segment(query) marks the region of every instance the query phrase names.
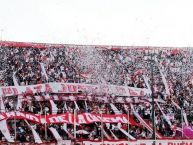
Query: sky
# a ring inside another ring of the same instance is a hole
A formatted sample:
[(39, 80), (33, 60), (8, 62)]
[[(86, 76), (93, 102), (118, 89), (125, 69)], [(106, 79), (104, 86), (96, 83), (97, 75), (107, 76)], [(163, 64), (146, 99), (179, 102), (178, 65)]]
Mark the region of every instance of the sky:
[(0, 29), (1, 35), (0, 39), (10, 41), (31, 42), (52, 43), (75, 44), (109, 45), (143, 46), (167, 46), (182, 47), (193, 46), (193, 0), (0, 0)]

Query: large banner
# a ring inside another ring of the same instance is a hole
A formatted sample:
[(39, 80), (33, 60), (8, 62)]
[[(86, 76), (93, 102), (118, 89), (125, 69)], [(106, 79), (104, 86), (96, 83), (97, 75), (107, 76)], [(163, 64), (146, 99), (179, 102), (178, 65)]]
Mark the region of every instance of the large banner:
[[(0, 121), (3, 120), (12, 119), (16, 118), (17, 119), (23, 119), (35, 122), (36, 123), (45, 123), (45, 122), (49, 124), (52, 123), (60, 124), (61, 123), (73, 124), (74, 122), (74, 114), (70, 113), (50, 115), (39, 115), (23, 112), (15, 111), (17, 112), (12, 111), (14, 112), (0, 113)], [(105, 114), (95, 114), (87, 113), (84, 113), (76, 115), (76, 123), (79, 124), (88, 124), (97, 122), (112, 123), (128, 123), (128, 115), (124, 114), (109, 115)], [(129, 123), (132, 125), (138, 125), (131, 116), (130, 118), (129, 116)]]
[(23, 95), (28, 94), (33, 94), (41, 92), (54, 93), (66, 93), (71, 94), (76, 93), (85, 92), (88, 94), (107, 94), (111, 95), (113, 94), (119, 96), (143, 96), (149, 93), (148, 89), (142, 88), (137, 88), (124, 86), (108, 85), (94, 85), (78, 83), (48, 83), (44, 84), (41, 84), (25, 86), (8, 86), (0, 87), (0, 95), (3, 96)]
[[(105, 142), (97, 141), (83, 141), (83, 145), (153, 145), (154, 141), (152, 140), (138, 140), (136, 141), (103, 141)], [(193, 140), (156, 140), (155, 143), (155, 145), (193, 145)]]
[[(80, 142), (82, 141), (78, 142), (78, 143), (82, 145), (153, 145), (153, 141), (151, 140), (138, 140), (136, 141), (107, 141), (102, 142), (100, 141), (86, 141)], [(156, 140), (156, 145), (193, 145), (193, 140)], [(66, 140), (60, 145), (71, 145), (71, 141), (70, 140)], [(56, 145), (56, 144), (58, 145), (58, 143), (42, 143), (39, 145)], [(1, 145), (7, 145), (7, 142), (0, 142)], [(22, 143), (22, 145), (30, 145), (33, 143)], [(8, 143), (11, 145), (16, 145), (16, 143)]]

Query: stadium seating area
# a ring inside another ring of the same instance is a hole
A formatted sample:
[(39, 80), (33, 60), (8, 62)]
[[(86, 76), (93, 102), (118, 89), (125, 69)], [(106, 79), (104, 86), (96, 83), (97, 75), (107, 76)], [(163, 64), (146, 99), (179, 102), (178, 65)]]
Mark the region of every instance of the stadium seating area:
[[(36, 132), (42, 141), (55, 142), (59, 139), (66, 140), (119, 140), (148, 139), (152, 138), (152, 93), (155, 99), (155, 125), (157, 138), (193, 138), (193, 56), (193, 52), (191, 48), (167, 48), (145, 47), (86, 46), (68, 45), (40, 44), (35, 44), (7, 42), (0, 42), (0, 71), (1, 105), (0, 103), (1, 114), (18, 111), (38, 115), (42, 118), (52, 115), (60, 115), (70, 113), (76, 118), (79, 114), (89, 113), (92, 114), (99, 114), (102, 118), (106, 115), (110, 115), (114, 116), (123, 114), (127, 116), (129, 120), (129, 127), (127, 122), (123, 123), (106, 121), (85, 123), (80, 123), (76, 121), (70, 124), (65, 122), (57, 123), (38, 123), (20, 118), (10, 118), (6, 120), (8, 130), (14, 141), (25, 142), (37, 142), (34, 131)], [(4, 88), (11, 86), (23, 87), (49, 83), (80, 84), (115, 86), (122, 86), (141, 90), (145, 90), (143, 94), (130, 93), (129, 95), (119, 95), (115, 93), (102, 92), (94, 93), (80, 90), (75, 93), (67, 93), (47, 92), (43, 91), (32, 93), (26, 93), (15, 95), (6, 95), (2, 93)], [(0, 140), (4, 141), (8, 141), (1, 129), (0, 134)], [(131, 118), (133, 123), (130, 122)]]

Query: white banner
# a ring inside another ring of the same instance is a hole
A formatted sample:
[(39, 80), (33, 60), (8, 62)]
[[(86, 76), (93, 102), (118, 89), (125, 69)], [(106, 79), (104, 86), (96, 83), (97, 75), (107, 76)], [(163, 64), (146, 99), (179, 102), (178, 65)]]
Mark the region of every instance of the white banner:
[[(152, 145), (154, 141), (152, 140), (139, 140), (135, 141), (102, 141), (104, 142), (98, 141), (83, 141), (83, 145), (103, 145), (101, 144), (106, 145)], [(156, 140), (155, 143), (157, 145), (193, 145), (193, 140)]]
[(100, 95), (107, 94), (111, 95), (113, 94), (117, 96), (144, 96), (148, 93), (148, 89), (144, 88), (139, 88), (123, 86), (109, 85), (96, 85), (77, 83), (45, 83), (47, 84), (42, 84), (23, 86), (6, 86), (0, 87), (0, 95), (3, 96), (11, 96), (28, 94), (32, 94), (41, 92), (52, 93), (68, 93), (66, 94), (72, 93), (70, 94), (76, 93), (85, 92), (88, 94), (102, 94)]

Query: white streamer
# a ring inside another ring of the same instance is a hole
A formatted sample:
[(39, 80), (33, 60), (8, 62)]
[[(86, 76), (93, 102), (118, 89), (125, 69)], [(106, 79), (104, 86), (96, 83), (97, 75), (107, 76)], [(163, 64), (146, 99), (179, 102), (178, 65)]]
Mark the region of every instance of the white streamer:
[(58, 109), (56, 105), (53, 100), (50, 100), (51, 107), (52, 113), (53, 114), (57, 114), (58, 110)]
[(143, 78), (148, 89), (148, 90), (150, 93), (151, 95), (152, 91), (151, 93), (151, 88), (148, 82), (148, 80), (147, 76), (143, 75)]
[(122, 114), (117, 108), (114, 104), (110, 103), (110, 105), (112, 109), (115, 114)]
[(176, 106), (177, 109), (181, 110), (181, 107), (172, 100), (172, 104), (175, 106)]
[(170, 126), (171, 128), (172, 125), (170, 121), (163, 111), (157, 101), (156, 103), (162, 114), (164, 118)]
[(5, 112), (5, 106), (1, 95), (0, 97), (0, 112)]
[(187, 115), (183, 110), (183, 117), (185, 122), (188, 127), (189, 125), (187, 118)]
[(75, 107), (77, 110), (81, 110), (80, 109), (76, 101), (74, 101)]
[[(16, 110), (18, 110), (22, 108), (22, 104), (23, 96), (22, 95), (18, 95), (17, 99), (17, 103)], [(19, 86), (18, 82), (17, 81), (15, 76), (16, 72), (13, 73), (13, 78), (14, 86)]]
[(8, 142), (14, 142), (14, 141), (11, 137), (10, 133), (7, 126), (6, 120), (2, 120), (1, 122), (0, 120), (0, 130)]
[(39, 143), (37, 144), (43, 143), (40, 137), (33, 127), (33, 126), (30, 125), (27, 120), (25, 120), (26, 124), (31, 128), (32, 132), (35, 142), (35, 143)]
[(41, 68), (42, 72), (43, 73), (41, 74), (45, 76), (47, 81), (48, 81), (48, 75), (47, 74), (43, 63), (40, 63)]
[(101, 129), (105, 136), (108, 140), (112, 140), (112, 139), (106, 132), (102, 127)]
[(119, 130), (132, 140), (137, 140), (127, 132), (120, 127), (117, 127)]
[(119, 140), (119, 139), (110, 129), (110, 131), (112, 135), (115, 140)]
[(56, 140), (58, 145), (63, 145), (63, 143), (64, 141), (55, 128), (51, 127), (49, 129), (52, 133)]
[(167, 95), (170, 95), (169, 87), (168, 86), (165, 76), (162, 71), (160, 67), (158, 67), (163, 81), (166, 91)]
[[(144, 126), (152, 133), (153, 132), (152, 127), (145, 122), (141, 117), (134, 109), (133, 105), (131, 104), (130, 104), (132, 111), (135, 116), (140, 122), (143, 126)], [(157, 132), (155, 133), (158, 138), (162, 138), (161, 134), (160, 136)]]

